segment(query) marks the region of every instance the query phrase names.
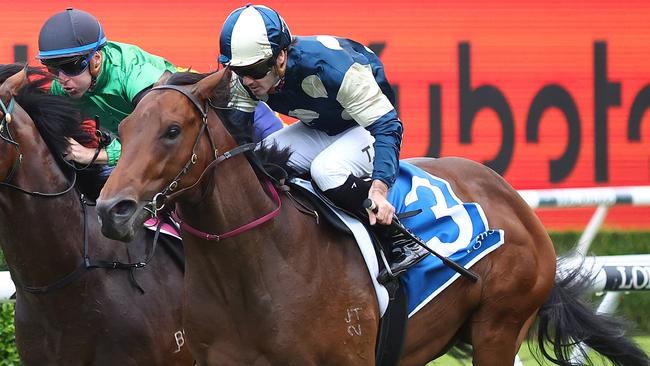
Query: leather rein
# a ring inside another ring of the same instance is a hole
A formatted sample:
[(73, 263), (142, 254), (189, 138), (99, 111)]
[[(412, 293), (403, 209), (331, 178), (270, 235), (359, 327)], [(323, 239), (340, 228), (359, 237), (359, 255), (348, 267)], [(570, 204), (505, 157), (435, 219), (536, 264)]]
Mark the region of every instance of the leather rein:
[[(175, 90), (189, 99), (201, 115), (202, 124), (194, 143), (190, 157), (184, 166), (171, 182), (160, 192), (154, 195), (153, 199), (146, 204), (144, 209), (151, 213), (152, 217), (156, 216), (157, 212), (163, 208), (167, 202), (178, 196), (182, 193), (197, 186), (205, 176), (207, 172), (222, 162), (239, 154), (256, 149), (256, 144), (250, 143), (238, 146), (220, 155), (216, 147), (208, 128), (208, 109), (211, 104), (209, 99), (203, 104), (185, 87), (174, 85), (159, 85), (150, 90)], [(266, 184), (277, 207), (273, 211), (235, 229), (222, 234), (207, 233), (184, 222), (176, 210), (172, 211), (172, 216), (179, 224), (181, 229), (199, 238), (210, 241), (216, 241), (241, 234), (270, 220), (278, 215), (282, 206), (281, 200), (275, 186), (267, 180)], [(214, 159), (206, 167), (194, 183), (175, 192), (180, 181), (198, 161), (196, 150), (204, 132), (207, 136), (214, 154)]]

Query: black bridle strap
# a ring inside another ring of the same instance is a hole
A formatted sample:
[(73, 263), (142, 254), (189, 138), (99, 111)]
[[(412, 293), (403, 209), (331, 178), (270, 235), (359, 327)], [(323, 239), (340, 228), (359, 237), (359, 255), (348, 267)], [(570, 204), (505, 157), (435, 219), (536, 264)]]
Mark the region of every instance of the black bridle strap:
[(202, 105), (198, 99), (190, 92), (188, 90), (187, 86), (173, 85), (160, 85), (151, 89), (150, 91), (161, 90), (165, 90), (170, 89), (175, 90), (186, 96), (195, 106), (201, 114), (204, 120), (207, 116), (208, 111), (206, 106)]
[(202, 180), (207, 172), (211, 169), (225, 160), (248, 151), (253, 151), (256, 146), (255, 142), (242, 145), (238, 146), (220, 155), (214, 160), (208, 164), (199, 177), (193, 184), (167, 196), (166, 200), (170, 200), (175, 198), (186, 191), (190, 190), (199, 184)]
[(145, 260), (141, 262), (125, 263), (117, 261), (92, 260), (89, 255), (89, 236), (88, 232), (86, 202), (84, 197), (80, 195), (80, 200), (84, 219), (83, 230), (83, 260), (73, 271), (46, 286), (26, 286), (20, 283), (11, 272), (12, 279), (16, 287), (32, 294), (42, 294), (62, 288), (68, 285), (92, 269), (101, 268), (112, 270), (112, 269), (131, 270), (130, 279), (133, 285), (142, 293), (145, 293), (133, 276), (133, 270), (145, 267), (153, 257), (156, 251), (159, 234), (162, 224), (162, 219), (157, 228), (150, 251), (146, 252)]
[[(203, 105), (192, 92), (186, 86), (170, 85), (162, 85), (151, 89), (151, 91), (158, 90), (174, 90), (182, 94), (189, 99), (196, 108), (201, 116), (202, 120), (202, 125), (198, 133), (193, 145), (190, 157), (184, 166), (168, 185), (160, 192), (155, 195), (149, 203), (145, 206), (145, 210), (149, 211), (154, 218), (158, 211), (162, 209), (170, 197), (175, 197), (199, 184), (208, 171), (221, 162), (231, 157), (246, 151), (254, 149), (255, 145), (253, 144), (238, 146), (220, 156), (208, 128), (208, 106), (212, 104), (208, 98)], [(214, 160), (208, 164), (195, 182), (189, 186), (171, 194), (178, 186), (178, 182), (185, 176), (198, 160), (196, 153), (196, 149), (204, 132), (207, 136), (214, 154)]]
[(58, 197), (64, 195), (68, 193), (74, 189), (76, 183), (77, 177), (76, 171), (73, 171), (73, 176), (72, 180), (70, 184), (64, 191), (52, 193), (46, 193), (35, 191), (29, 191), (22, 188), (6, 182), (0, 182), (0, 187), (6, 187), (20, 192), (28, 195), (37, 197), (46, 198), (51, 198)]

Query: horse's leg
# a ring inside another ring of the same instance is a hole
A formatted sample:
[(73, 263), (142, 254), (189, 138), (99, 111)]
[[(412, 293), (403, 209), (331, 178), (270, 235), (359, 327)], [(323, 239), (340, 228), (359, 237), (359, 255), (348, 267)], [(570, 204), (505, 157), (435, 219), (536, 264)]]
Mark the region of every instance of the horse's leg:
[(519, 349), (523, 343), (528, 332), (532, 324), (535, 320), (537, 316), (539, 309), (538, 309), (533, 312), (533, 313), (525, 322), (519, 333), (519, 335), (517, 339), (517, 350), (520, 350)]
[[(422, 366), (433, 359), (442, 355), (455, 341), (460, 334), (459, 333), (468, 320), (473, 309), (477, 307), (481, 297), (481, 289), (479, 285), (460, 279), (453, 284), (408, 320), (407, 332), (402, 357), (399, 362), (400, 366)], [(475, 268), (483, 267), (480, 262)]]
[(479, 310), (476, 314), (471, 326), (471, 333), (473, 349), (473, 364), (479, 366), (498, 366), (513, 365), (515, 356), (519, 347), (518, 342), (518, 337), (522, 328), (523, 322), (510, 318), (505, 314), (496, 315), (492, 313), (494, 309), (487, 307)]
[(544, 268), (543, 263), (555, 259), (543, 251), (539, 251), (535, 261), (521, 253), (526, 249), (525, 245), (517, 245), (511, 242), (509, 250), (500, 254), (492, 257), (493, 262), (491, 270), (483, 287), (483, 294), (480, 307), (475, 311), (470, 320), (470, 331), (473, 348), (473, 361), (475, 365), (486, 366), (512, 365), (526, 331), (532, 322), (537, 311), (547, 296), (553, 282), (554, 268)]

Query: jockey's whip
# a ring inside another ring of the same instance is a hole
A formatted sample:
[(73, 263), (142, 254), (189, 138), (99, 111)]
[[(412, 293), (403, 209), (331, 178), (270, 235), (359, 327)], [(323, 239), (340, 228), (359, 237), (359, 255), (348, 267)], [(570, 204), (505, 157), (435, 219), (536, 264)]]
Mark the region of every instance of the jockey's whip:
[[(478, 281), (479, 276), (473, 272), (465, 268), (456, 262), (448, 258), (443, 256), (427, 246), (425, 242), (402, 224), (398, 217), (394, 213), (391, 226), (414, 240), (419, 245), (430, 253), (438, 258), (447, 266), (474, 283)], [(363, 203), (363, 207), (376, 213), (378, 209), (374, 201), (367, 199)]]

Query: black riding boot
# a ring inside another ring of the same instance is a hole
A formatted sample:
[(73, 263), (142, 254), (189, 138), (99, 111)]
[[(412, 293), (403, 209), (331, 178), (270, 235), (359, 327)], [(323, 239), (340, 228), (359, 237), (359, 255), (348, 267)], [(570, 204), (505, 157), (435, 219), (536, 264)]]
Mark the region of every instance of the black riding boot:
[(422, 260), (430, 253), (416, 241), (410, 233), (406, 233), (398, 227), (399, 224), (395, 218), (393, 223), (388, 226), (378, 226), (375, 231), (382, 242), (389, 243), (391, 249), (389, 261), (390, 265), (390, 272), (386, 269), (382, 269), (378, 277), (379, 283), (384, 283), (392, 277), (397, 277), (402, 274), (408, 269)]
[[(379, 239), (383, 247), (388, 249), (389, 255), (388, 259), (392, 276), (385, 269), (380, 273), (379, 278), (380, 282), (397, 276), (426, 257), (428, 251), (419, 245), (411, 235), (401, 231), (398, 227), (393, 225), (400, 225), (396, 223), (388, 226), (379, 224), (377, 225), (369, 226)], [(362, 207), (363, 202), (368, 196), (368, 192), (371, 185), (370, 181), (350, 175), (344, 184), (339, 187), (322, 192), (339, 207), (357, 216), (364, 224), (368, 225), (368, 215), (366, 209)]]

